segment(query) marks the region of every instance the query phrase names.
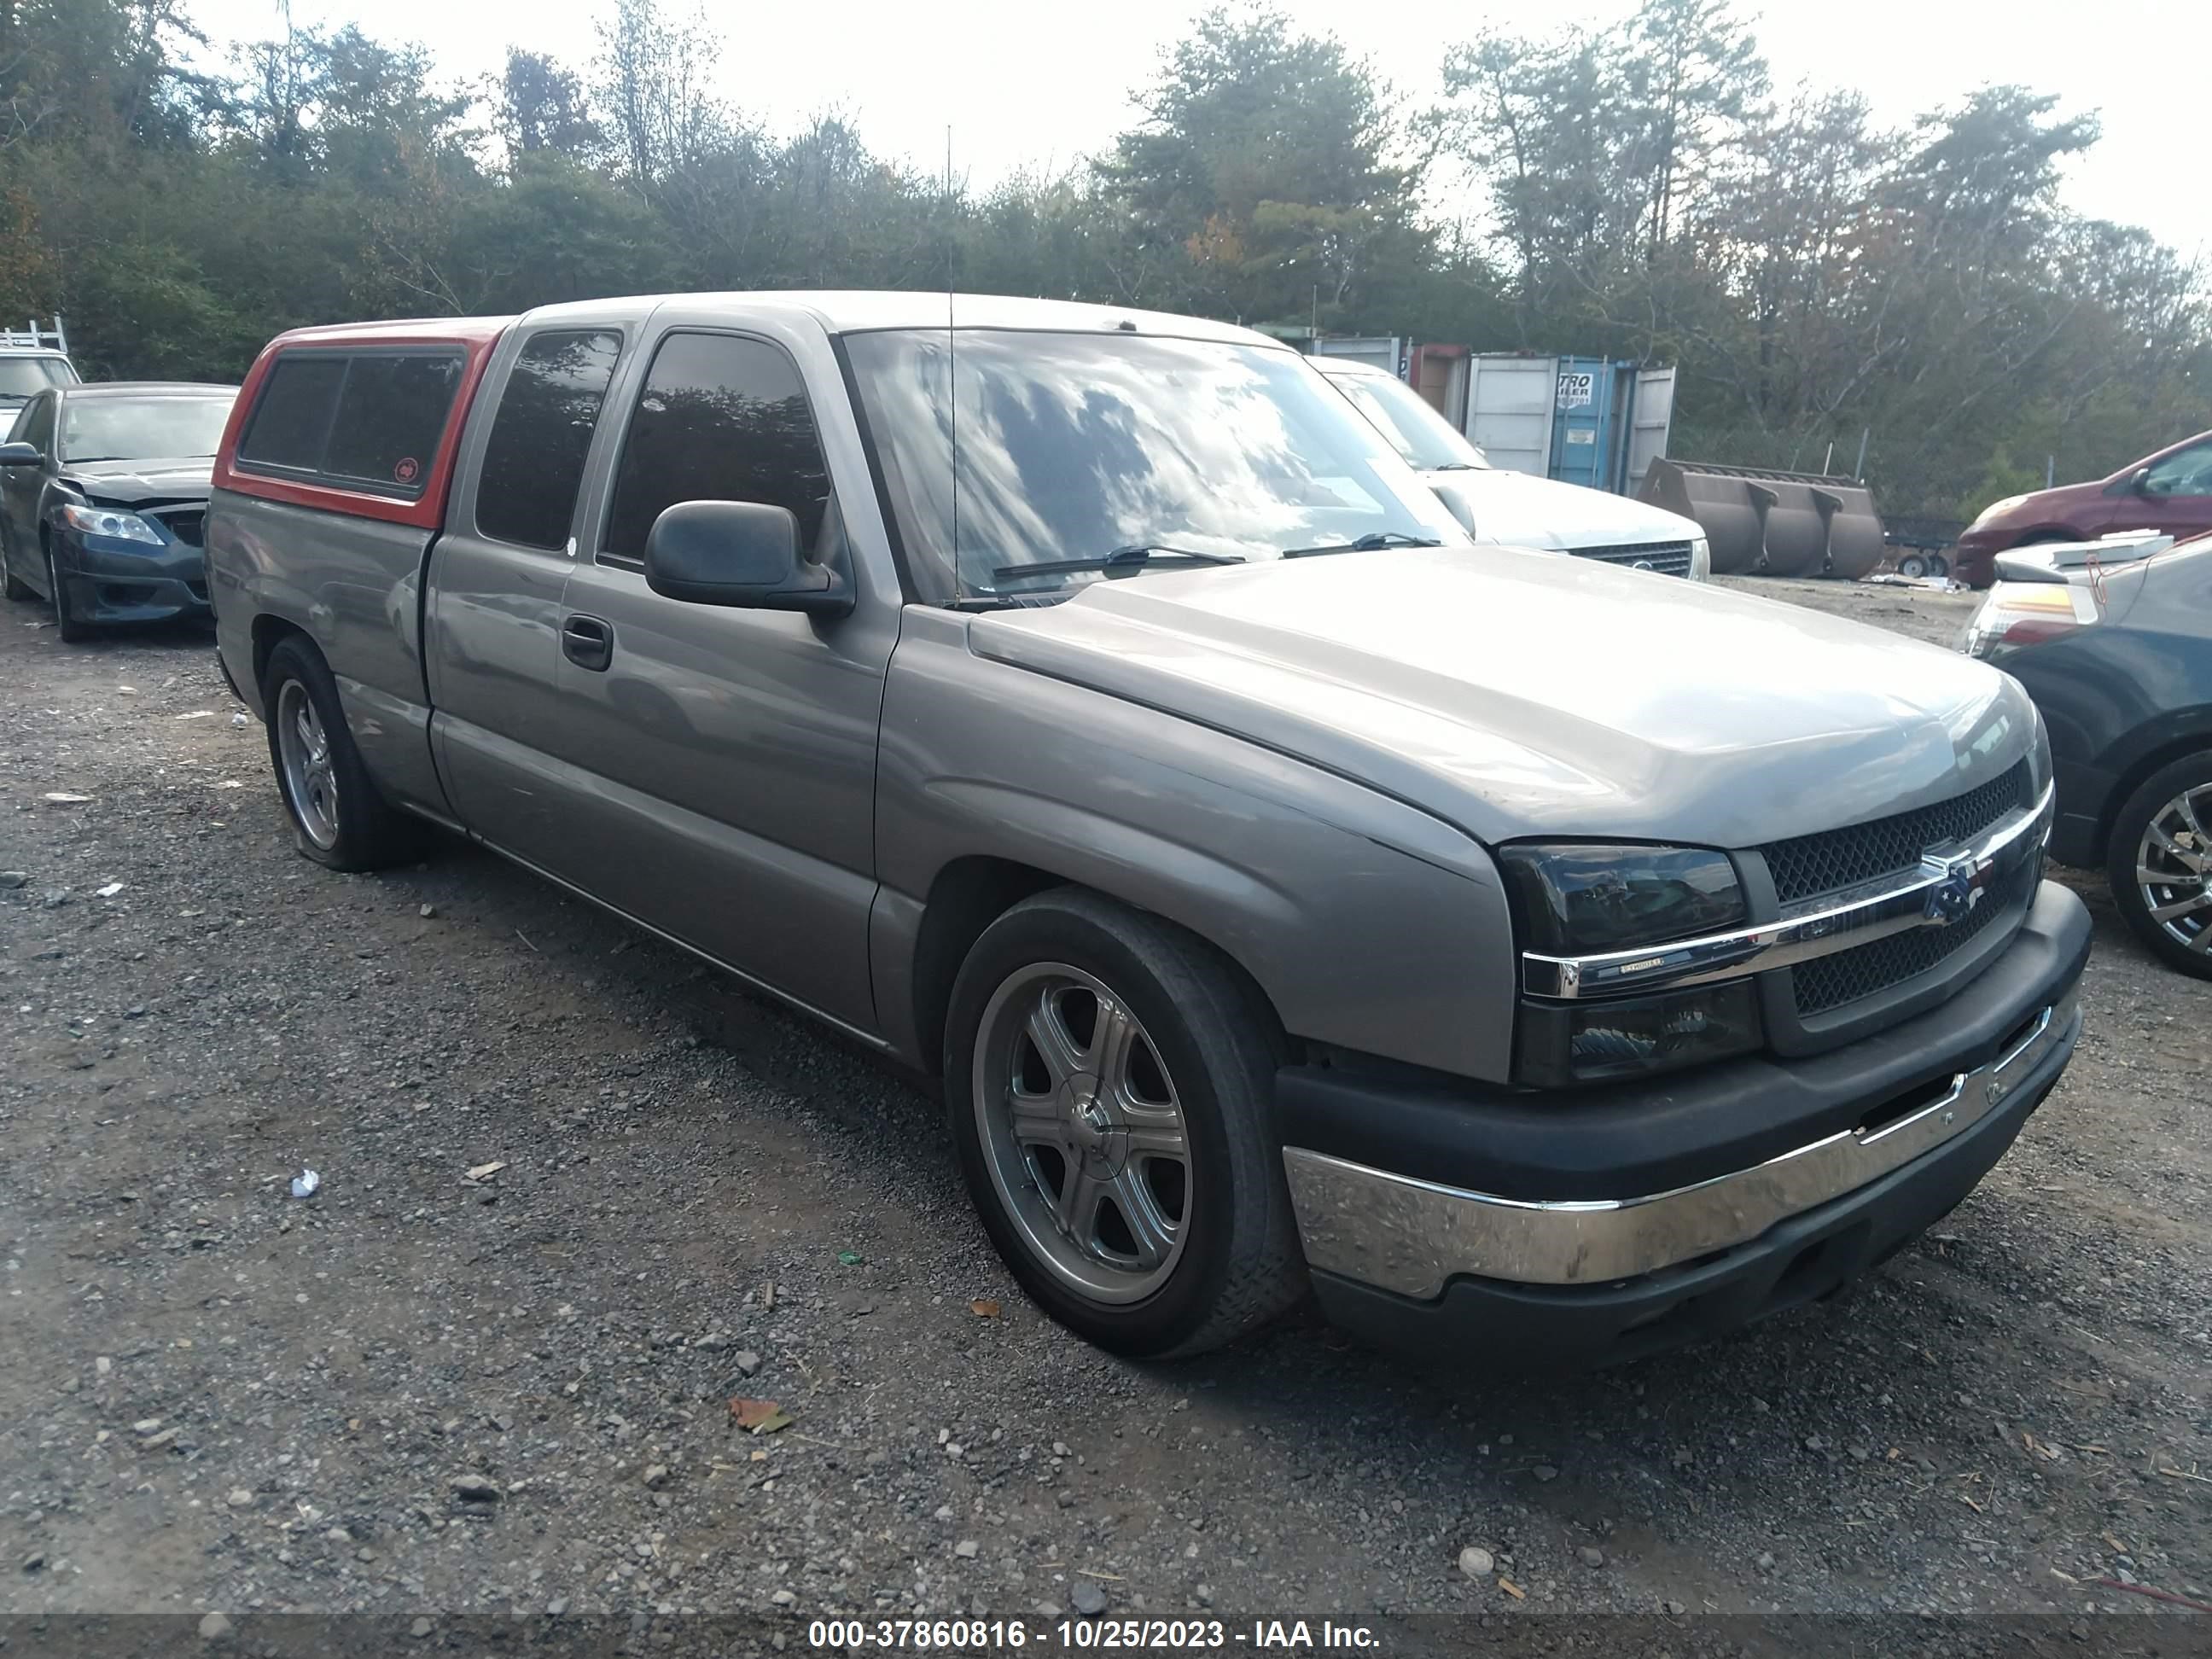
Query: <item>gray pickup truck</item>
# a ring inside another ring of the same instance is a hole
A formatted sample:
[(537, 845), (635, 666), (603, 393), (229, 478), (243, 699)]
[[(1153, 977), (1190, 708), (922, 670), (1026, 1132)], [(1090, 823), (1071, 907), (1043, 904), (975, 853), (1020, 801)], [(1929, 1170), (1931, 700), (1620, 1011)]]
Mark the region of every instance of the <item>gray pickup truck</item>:
[(473, 838), (942, 1083), (955, 1152), (991, 1240), (1034, 1298), (1077, 1332), (1127, 1354), (1189, 1352), (1232, 1339), (1313, 1294), (1333, 1320), (1387, 1341), (1466, 1344), (1480, 1363), (1609, 1363), (1729, 1328), (1835, 1290), (1954, 1207), (2004, 1152), (2070, 1058), (2090, 927), (2079, 900), (2041, 878), (2052, 770), (2037, 712), (2012, 680), (1979, 663), (1794, 608), (1547, 553), (1474, 546), (1413, 472), (1305, 361), (1256, 333), (1189, 319), (1050, 302), (939, 295), (762, 294), (603, 301), (501, 318), (306, 330), (273, 341), (246, 380), (218, 459), (206, 541), (225, 672), (268, 725), (273, 767), (302, 853), (342, 870), (414, 856), (429, 824)]

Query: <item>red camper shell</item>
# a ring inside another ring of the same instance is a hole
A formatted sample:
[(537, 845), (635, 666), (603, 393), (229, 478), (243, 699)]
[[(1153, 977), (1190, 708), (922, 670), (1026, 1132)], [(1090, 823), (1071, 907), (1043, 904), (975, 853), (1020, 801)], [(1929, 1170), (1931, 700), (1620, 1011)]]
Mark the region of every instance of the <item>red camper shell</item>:
[(402, 320), (301, 329), (282, 334), (264, 348), (246, 378), (222, 439), (212, 477), (216, 489), (434, 530), (442, 524), (461, 433), (489, 358), (514, 317)]

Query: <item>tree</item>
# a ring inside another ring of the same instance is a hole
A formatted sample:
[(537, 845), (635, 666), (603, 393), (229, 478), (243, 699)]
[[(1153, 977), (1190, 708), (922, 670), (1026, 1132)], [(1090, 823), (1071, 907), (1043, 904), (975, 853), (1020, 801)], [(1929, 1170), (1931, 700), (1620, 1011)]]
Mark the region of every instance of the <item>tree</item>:
[(583, 160), (597, 155), (605, 138), (588, 109), (580, 78), (543, 54), (510, 46), (506, 65), (494, 94), (495, 127), (507, 144), (511, 159), (550, 152)]
[(1492, 216), (1514, 256), (1525, 318), (1569, 313), (1617, 287), (1632, 248), (1646, 197), (1638, 173), (1639, 150), (1617, 137), (1638, 129), (1632, 86), (1613, 42), (1603, 37), (1571, 37), (1533, 43), (1493, 31), (1447, 53), (1443, 71), (1448, 101), (1435, 118), (1436, 130), (1475, 177), (1487, 179)]
[(679, 175), (697, 171), (726, 137), (729, 125), (726, 111), (708, 89), (720, 53), (702, 10), (679, 24), (664, 17), (657, 0), (617, 0), (615, 15), (598, 25), (600, 49), (595, 97), (609, 124), (621, 175), (632, 189), (650, 200), (660, 196)]
[(1009, 177), (985, 191), (878, 152), (840, 111), (775, 132), (716, 95), (719, 35), (702, 12), (673, 15), (657, 0), (605, 0), (599, 54), (583, 72), (525, 48), (473, 90), (440, 84), (419, 46), (284, 18), (272, 40), (195, 47), (179, 0), (0, 0), (0, 316), (65, 312), (81, 363), (92, 374), (235, 377), (271, 333), (299, 324), (424, 312), (503, 312), (620, 292), (802, 285), (964, 288), (1162, 307), (1259, 323), (1676, 362), (1675, 453), (1791, 467), (1851, 456), (1869, 433), (1868, 471), (1886, 508), (1962, 514), (2055, 466), (2062, 477), (2094, 476), (2212, 417), (2212, 325), (2203, 270), (2142, 232), (2069, 212), (2058, 190), (2063, 166), (2096, 140), (2096, 124), (2027, 88), (1991, 87), (1890, 131), (1850, 92), (1807, 87), (1771, 105), (1754, 36), (1723, 0), (1651, 0), (1615, 28), (1532, 38), (1492, 32), (1451, 51), (1443, 106), (1411, 120), (1368, 65), (1267, 9), (1209, 12), (1137, 93), (1142, 116), (1094, 163)]
[(1747, 26), (1735, 15), (1732, 0), (1647, 0), (1626, 26), (1631, 100), (1638, 106), (1630, 131), (1644, 130), (1638, 171), (1648, 172), (1648, 255), (1655, 264), (1668, 243), (1681, 199), (1699, 191), (1716, 157), (1742, 129), (1768, 88), (1767, 70)]
[(1285, 15), (1267, 8), (1234, 13), (1218, 8), (1198, 19), (1194, 34), (1166, 52), (1158, 78), (1139, 99), (1146, 120), (1121, 135), (1100, 171), (1109, 197), (1127, 217), (1164, 303), (1203, 302), (1249, 319), (1304, 321), (1319, 306), (1338, 319), (1362, 279), (1387, 258), (1425, 258), (1429, 238), (1413, 219), (1411, 198), (1419, 175), (1388, 88), (1333, 38), (1296, 33)]

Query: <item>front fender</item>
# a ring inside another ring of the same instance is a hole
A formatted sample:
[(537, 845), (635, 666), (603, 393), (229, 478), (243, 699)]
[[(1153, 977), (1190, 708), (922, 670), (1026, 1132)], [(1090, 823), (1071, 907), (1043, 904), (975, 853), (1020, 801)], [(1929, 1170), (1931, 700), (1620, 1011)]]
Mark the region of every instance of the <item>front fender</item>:
[(915, 964), (926, 903), (939, 873), (958, 859), (993, 858), (1094, 889), (1191, 929), (1238, 963), (1262, 989), (1291, 1035), (1470, 1077), (1504, 1080), (1510, 1072), (1513, 1006), (1511, 933), (1501, 885), (1486, 852), (1454, 827), (1354, 782), (1176, 716), (970, 654), (962, 617), (911, 610), (887, 683), (878, 788), (878, 867), (885, 891), (870, 935), (878, 1020), (896, 1050), (923, 1061)]

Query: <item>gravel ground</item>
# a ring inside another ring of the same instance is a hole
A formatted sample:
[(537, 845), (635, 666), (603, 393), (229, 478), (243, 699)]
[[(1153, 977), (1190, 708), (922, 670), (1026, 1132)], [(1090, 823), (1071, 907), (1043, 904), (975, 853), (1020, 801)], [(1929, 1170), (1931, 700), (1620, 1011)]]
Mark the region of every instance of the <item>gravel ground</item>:
[[(2212, 990), (2153, 966), (2085, 877), (2100, 927), (2081, 1049), (2067, 1079), (1982, 1189), (1936, 1232), (1845, 1295), (1724, 1342), (1606, 1375), (1531, 1385), (1471, 1369), (1426, 1371), (1297, 1321), (1229, 1354), (1167, 1368), (1129, 1365), (1089, 1350), (1036, 1315), (989, 1254), (960, 1191), (933, 1101), (908, 1080), (501, 861), (461, 846), (377, 878), (333, 876), (291, 852), (257, 726), (236, 726), (204, 634), (167, 631), (61, 647), (38, 606), (0, 608), (0, 987), (8, 1016), (0, 1091), (0, 1612), (377, 1611), (385, 1613), (910, 1611), (1336, 1612), (2159, 1611), (2105, 1578), (2212, 1600), (2212, 1241), (2204, 1112)], [(1771, 582), (1776, 591), (1948, 641), (1971, 600)], [(754, 1436), (732, 1425), (732, 1395), (777, 1401), (790, 1426)], [(323, 1177), (313, 1200), (287, 1195), (303, 1163)]]

